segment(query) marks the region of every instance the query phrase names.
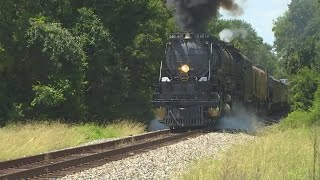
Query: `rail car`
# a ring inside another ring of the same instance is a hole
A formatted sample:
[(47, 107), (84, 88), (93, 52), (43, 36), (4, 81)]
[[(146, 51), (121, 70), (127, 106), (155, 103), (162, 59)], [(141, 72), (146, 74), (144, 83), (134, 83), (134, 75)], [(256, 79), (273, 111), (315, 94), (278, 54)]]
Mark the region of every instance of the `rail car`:
[(270, 76), (267, 70), (261, 67), (255, 65), (232, 45), (221, 41), (214, 37), (204, 33), (192, 33), (187, 32), (171, 34), (165, 50), (165, 60), (161, 61), (159, 73), (159, 77), (155, 86), (155, 90), (152, 102), (155, 109), (155, 113), (162, 123), (167, 124), (170, 128), (189, 127), (204, 127), (214, 125), (217, 119), (234, 111), (235, 104), (240, 104), (259, 113), (267, 113), (272, 111), (276, 111), (287, 104), (287, 84)]

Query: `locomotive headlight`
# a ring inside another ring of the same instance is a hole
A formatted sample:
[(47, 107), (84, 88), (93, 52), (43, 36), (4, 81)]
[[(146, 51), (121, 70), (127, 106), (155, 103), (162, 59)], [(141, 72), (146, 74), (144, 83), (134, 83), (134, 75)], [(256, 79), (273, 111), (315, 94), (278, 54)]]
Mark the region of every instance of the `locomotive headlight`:
[(183, 65), (181, 68), (182, 72), (187, 73), (190, 71), (190, 67), (187, 65)]

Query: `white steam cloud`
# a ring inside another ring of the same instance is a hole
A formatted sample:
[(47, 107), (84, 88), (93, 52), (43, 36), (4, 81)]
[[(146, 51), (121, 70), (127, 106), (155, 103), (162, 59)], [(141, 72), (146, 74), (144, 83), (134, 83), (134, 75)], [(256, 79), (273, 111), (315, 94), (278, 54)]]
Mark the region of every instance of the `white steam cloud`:
[(235, 38), (240, 37), (244, 39), (245, 38), (246, 38), (248, 33), (247, 32), (245, 29), (226, 29), (222, 30), (219, 34), (220, 40), (225, 41), (223, 42), (228, 42), (228, 43), (232, 41)]
[(147, 130), (151, 131), (149, 132), (162, 130), (169, 129), (169, 128), (168, 126), (163, 124), (158, 121), (160, 120), (156, 118), (152, 120), (149, 125), (149, 129)]
[(233, 129), (242, 130), (250, 132), (254, 132), (266, 126), (265, 125), (264, 120), (255, 115), (255, 113), (248, 111), (245, 107), (238, 105), (233, 106), (233, 111), (232, 115), (225, 116), (218, 120), (215, 126), (216, 129), (222, 129), (220, 130), (227, 129)]

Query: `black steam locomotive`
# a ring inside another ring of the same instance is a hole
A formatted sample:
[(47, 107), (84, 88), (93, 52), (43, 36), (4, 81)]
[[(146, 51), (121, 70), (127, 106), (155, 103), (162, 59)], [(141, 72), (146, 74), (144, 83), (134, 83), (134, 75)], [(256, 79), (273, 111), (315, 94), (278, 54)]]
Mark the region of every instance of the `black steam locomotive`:
[(233, 111), (234, 104), (240, 104), (257, 112), (262, 113), (279, 109), (287, 103), (287, 85), (284, 83), (268, 75), (267, 71), (262, 68), (255, 66), (233, 46), (207, 34), (188, 33), (183, 33), (171, 34), (166, 49), (166, 59), (161, 62), (159, 81), (156, 86), (156, 90), (154, 94), (153, 103), (155, 110), (155, 114), (161, 119), (160, 121), (171, 128), (188, 127), (203, 127), (213, 125), (217, 119)]

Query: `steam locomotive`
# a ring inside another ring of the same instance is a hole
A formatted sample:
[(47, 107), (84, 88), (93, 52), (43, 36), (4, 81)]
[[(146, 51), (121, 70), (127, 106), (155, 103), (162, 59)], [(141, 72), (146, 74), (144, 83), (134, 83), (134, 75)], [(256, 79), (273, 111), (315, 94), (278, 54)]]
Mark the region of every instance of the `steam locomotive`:
[(258, 113), (266, 113), (278, 110), (285, 106), (288, 98), (287, 94), (287, 84), (270, 76), (267, 70), (261, 67), (256, 66), (233, 46), (205, 33), (187, 33), (181, 33), (171, 34), (165, 50), (166, 58), (161, 63), (158, 82), (155, 86), (154, 96), (152, 101), (155, 108), (155, 113), (162, 123), (166, 124), (171, 128), (205, 127), (214, 125), (217, 119), (222, 117), (235, 111), (234, 106), (239, 104)]

